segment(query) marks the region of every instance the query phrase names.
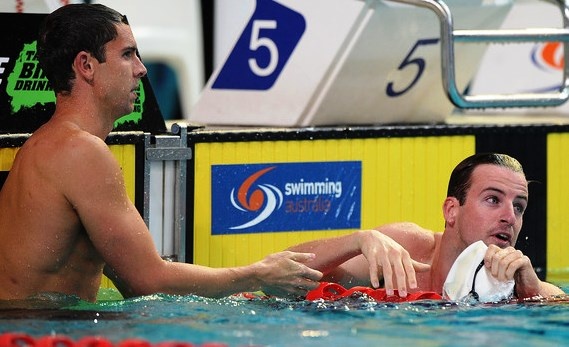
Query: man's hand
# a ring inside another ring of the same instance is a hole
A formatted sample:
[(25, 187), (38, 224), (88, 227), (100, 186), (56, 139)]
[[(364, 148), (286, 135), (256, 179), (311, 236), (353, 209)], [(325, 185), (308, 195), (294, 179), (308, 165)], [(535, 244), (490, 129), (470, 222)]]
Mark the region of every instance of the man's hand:
[(430, 265), (418, 262), (412, 259), (407, 251), (399, 244), (389, 237), (376, 230), (361, 231), (358, 240), (361, 251), (368, 261), (369, 267), (370, 280), (373, 287), (379, 287), (380, 271), (384, 281), (385, 288), (388, 295), (393, 295), (396, 286), (400, 297), (406, 297), (409, 289), (417, 289), (416, 271), (422, 272), (430, 270)]
[(500, 281), (515, 280), (516, 293), (519, 299), (526, 299), (540, 296), (545, 297), (553, 295), (563, 294), (562, 290), (555, 286), (540, 280), (537, 275), (533, 267), (529, 258), (520, 251), (512, 247), (508, 247), (503, 249), (495, 245), (489, 245), (488, 249), (485, 255), (484, 260), (486, 268)]
[(312, 269), (304, 264), (314, 259), (315, 255), (311, 253), (300, 253), (288, 251), (281, 252), (269, 255), (262, 260), (252, 265), (256, 268), (255, 272), (261, 285), (261, 289), (265, 294), (284, 297), (304, 297), (308, 291), (313, 289), (320, 285), (318, 281), (322, 278), (323, 274), (319, 271)]

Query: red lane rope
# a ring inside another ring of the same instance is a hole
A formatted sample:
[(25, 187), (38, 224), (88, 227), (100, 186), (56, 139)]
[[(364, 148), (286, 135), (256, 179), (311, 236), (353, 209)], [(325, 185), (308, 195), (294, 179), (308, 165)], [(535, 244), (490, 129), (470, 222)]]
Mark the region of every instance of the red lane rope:
[(226, 343), (208, 342), (198, 345), (186, 342), (180, 342), (170, 341), (154, 344), (142, 339), (127, 339), (115, 344), (103, 337), (95, 336), (87, 336), (75, 341), (64, 335), (52, 335), (40, 337), (35, 339), (25, 333), (10, 332), (0, 334), (0, 347), (229, 347)]
[(382, 288), (376, 289), (368, 287), (358, 286), (347, 289), (337, 283), (321, 282), (321, 284), (315, 289), (311, 291), (306, 295), (306, 299), (311, 301), (321, 299), (333, 301), (352, 296), (354, 293), (361, 293), (370, 297), (379, 302), (405, 302), (421, 300), (442, 300), (442, 296), (435, 292), (421, 291), (410, 293), (405, 297), (399, 297), (397, 289), (393, 295), (387, 295), (386, 290)]

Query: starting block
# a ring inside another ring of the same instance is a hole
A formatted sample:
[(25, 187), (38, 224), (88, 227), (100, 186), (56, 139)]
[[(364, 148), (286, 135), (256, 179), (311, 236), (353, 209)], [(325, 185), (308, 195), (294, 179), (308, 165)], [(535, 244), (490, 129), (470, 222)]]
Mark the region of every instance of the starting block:
[[(234, 45), (223, 63), (214, 72), (190, 114), (190, 121), (213, 125), (315, 126), (324, 125), (442, 122), (456, 107), (447, 97), (448, 93), (443, 87), (441, 45), (449, 37), (441, 37), (441, 33), (455, 27), (476, 30), (498, 29), (511, 7), (511, 0), (479, 0), (475, 1), (447, 0), (443, 3), (453, 14), (452, 28), (443, 27), (440, 14), (414, 3), (443, 2), (438, 1), (325, 0), (258, 0)], [(463, 91), (474, 76), (485, 50), (485, 45), (458, 44), (456, 49), (452, 46), (452, 59), (460, 66), (451, 77), (456, 91)]]

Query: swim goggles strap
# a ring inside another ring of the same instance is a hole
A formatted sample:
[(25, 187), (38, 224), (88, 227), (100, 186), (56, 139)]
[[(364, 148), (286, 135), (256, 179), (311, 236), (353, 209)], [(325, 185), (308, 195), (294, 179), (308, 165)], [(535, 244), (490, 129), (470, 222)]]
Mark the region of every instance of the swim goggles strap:
[(474, 273), (472, 285), (471, 290), (469, 293), (475, 300), (479, 301), (480, 298), (478, 293), (476, 292), (475, 288), (476, 278), (479, 272), (484, 265), (484, 261), (483, 259), (477, 267)]

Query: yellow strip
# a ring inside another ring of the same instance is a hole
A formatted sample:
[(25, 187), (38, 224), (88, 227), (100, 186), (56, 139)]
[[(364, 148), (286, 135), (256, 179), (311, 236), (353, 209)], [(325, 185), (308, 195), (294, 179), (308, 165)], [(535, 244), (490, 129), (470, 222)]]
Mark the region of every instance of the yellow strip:
[(567, 217), (567, 211), (569, 211), (569, 201), (566, 196), (569, 191), (569, 162), (567, 159), (567, 153), (569, 153), (569, 134), (563, 133), (553, 133), (548, 135), (547, 140), (547, 240), (547, 280), (556, 283), (565, 283), (569, 282), (569, 257), (567, 257), (567, 246), (569, 243), (569, 225)]
[(194, 263), (216, 267), (244, 265), (258, 260), (271, 253), (280, 251), (294, 244), (318, 238), (328, 237), (354, 232), (350, 230), (283, 232), (211, 236), (211, 165), (338, 161), (362, 161), (362, 228), (372, 228), (385, 223), (405, 220), (414, 221), (423, 226), (438, 231), (443, 230), (442, 204), (445, 197), (450, 172), (458, 162), (475, 152), (475, 136), (435, 136), (430, 137), (285, 141), (210, 143), (197, 143), (195, 149), (194, 252)]
[(0, 171), (9, 171), (11, 168), (17, 152), (20, 148), (0, 148)]
[[(112, 145), (108, 147), (114, 155), (118, 162), (122, 170), (125, 182), (127, 193), (130, 199), (134, 202), (135, 194), (136, 172), (135, 170), (136, 166), (135, 153), (136, 145)], [(144, 173), (140, 173), (141, 175)]]

